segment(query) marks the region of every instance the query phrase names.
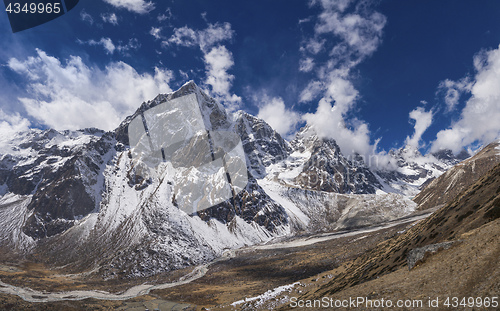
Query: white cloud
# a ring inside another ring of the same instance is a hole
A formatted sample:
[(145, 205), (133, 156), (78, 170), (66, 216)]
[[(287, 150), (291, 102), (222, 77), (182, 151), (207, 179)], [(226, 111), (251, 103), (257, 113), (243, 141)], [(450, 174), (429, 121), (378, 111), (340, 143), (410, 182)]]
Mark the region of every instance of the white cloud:
[(375, 11), (364, 1), (360, 1), (350, 9), (354, 1), (348, 0), (312, 0), (310, 6), (320, 6), (321, 10), (316, 20), (314, 37), (303, 41), (301, 51), (303, 55), (299, 68), (313, 70), (306, 64), (314, 64), (316, 76), (301, 93), (299, 98), (299, 102), (309, 102), (321, 96), (316, 113), (305, 114), (304, 119), (308, 124), (313, 126), (319, 135), (335, 139), (346, 155), (357, 153), (367, 156), (377, 148), (370, 144), (370, 132), (366, 123), (356, 118), (349, 118), (360, 95), (351, 81), (351, 71), (362, 61), (373, 54), (381, 43), (382, 31), (386, 21), (385, 16)]
[(152, 27), (149, 33), (151, 35), (157, 39), (157, 40), (162, 38), (161, 33), (161, 29), (162, 31), (161, 27)]
[(235, 32), (231, 28), (231, 26), (228, 22), (223, 24), (209, 24), (209, 27), (199, 33), (199, 44), (201, 49), (203, 50), (220, 42), (232, 39)]
[(299, 19), (299, 24), (302, 24), (311, 22), (312, 18), (311, 16), (303, 19)]
[(205, 62), (207, 66), (207, 83), (211, 85), (214, 92), (221, 94), (229, 92), (229, 89), (234, 76), (227, 73), (227, 70), (231, 68), (234, 64), (231, 53), (223, 45), (218, 47), (214, 47), (210, 52), (205, 55)]
[(458, 81), (454, 81), (447, 79), (440, 83), (438, 89), (438, 93), (443, 92), (446, 105), (446, 111), (449, 112), (454, 110), (459, 102), (461, 96), (466, 93), (471, 91), (472, 85), (469, 76)]
[(227, 72), (234, 66), (233, 55), (224, 45), (220, 45), (221, 42), (233, 39), (234, 33), (229, 23), (217, 23), (215, 24), (209, 24), (206, 29), (198, 30), (194, 30), (186, 26), (181, 28), (174, 29), (174, 34), (167, 40), (163, 41), (164, 46), (168, 46), (175, 45), (187, 47), (196, 47), (200, 49), (203, 54), (203, 58), (206, 70), (206, 77), (205, 84), (212, 89), (206, 91), (223, 104), (230, 111), (236, 110), (241, 104), (241, 97), (230, 93), (234, 76)]
[(13, 137), (20, 132), (28, 131), (31, 124), (28, 119), (21, 117), (20, 113), (10, 114), (5, 113), (0, 107), (0, 153), (4, 154), (11, 152), (9, 144)]
[(134, 50), (139, 49), (140, 45), (139, 41), (135, 38), (130, 39), (128, 43), (123, 45), (124, 44), (115, 45), (111, 39), (109, 38), (102, 38), (98, 41), (94, 40), (84, 41), (78, 40), (78, 43), (82, 44), (86, 44), (92, 46), (102, 46), (107, 54), (112, 54), (116, 51), (123, 53), (124, 53), (130, 50)]
[(137, 38), (130, 38), (127, 44), (121, 45), (121, 44), (117, 46), (117, 50), (123, 53), (128, 51), (131, 50), (136, 50), (140, 48), (142, 46)]
[(322, 7), (328, 10), (334, 10), (342, 12), (346, 10), (350, 5), (353, 1), (351, 0), (311, 0), (310, 3), (311, 6), (318, 4), (321, 4)]
[(92, 40), (86, 41), (88, 42), (79, 41), (79, 43), (83, 44), (87, 44), (93, 46), (101, 45), (103, 47), (107, 54), (113, 54), (116, 48), (111, 39), (109, 38), (102, 38), (98, 41)]
[(166, 93), (171, 91), (169, 84), (173, 73), (165, 69), (155, 68), (155, 74), (140, 74), (129, 65), (123, 62), (111, 62), (103, 70), (96, 67), (85, 64), (80, 57), (72, 56), (63, 63), (58, 59), (48, 55), (43, 51), (37, 49), (37, 56), (31, 57), (26, 60), (11, 59), (7, 64), (11, 69), (26, 78), (28, 93), (32, 96), (19, 99), (30, 116), (50, 127), (57, 129), (78, 129), (88, 127), (95, 127), (107, 130), (115, 129), (123, 119), (135, 111), (142, 102), (152, 98), (159, 93)]
[(406, 137), (406, 144), (413, 147), (417, 149), (420, 147), (420, 141), (423, 134), (428, 128), (432, 124), (433, 118), (433, 111), (427, 111), (422, 107), (418, 107), (411, 111), (409, 115), (410, 119), (415, 120), (414, 130), (414, 134), (410, 137)]
[(301, 120), (300, 116), (298, 113), (288, 109), (286, 109), (285, 104), (282, 98), (278, 97), (270, 98), (266, 96), (263, 99), (264, 103), (259, 110), (258, 117), (262, 119), (268, 123), (272, 128), (285, 137), (290, 134), (294, 132), (297, 125)]
[(318, 81), (311, 81), (307, 86), (301, 93), (299, 97), (299, 102), (309, 102), (311, 101), (320, 95), (324, 88), (324, 86), (322, 82)]
[(316, 26), (316, 32), (319, 34), (328, 33), (332, 33), (342, 38), (344, 42), (348, 44), (350, 48), (354, 50), (354, 52), (359, 53), (359, 57), (367, 56), (371, 54), (376, 50), (380, 43), (381, 39), (382, 30), (386, 22), (385, 16), (377, 12), (374, 12), (366, 14), (348, 14), (342, 15), (341, 13), (334, 11), (325, 11), (320, 16), (320, 21)]
[(366, 123), (356, 118), (346, 119), (348, 114), (352, 109), (359, 94), (350, 81), (343, 77), (338, 71), (333, 71), (328, 74), (327, 83), (312, 82), (310, 93), (301, 93), (302, 100), (314, 97), (314, 93), (323, 92), (323, 97), (319, 102), (318, 107), (315, 113), (308, 113), (302, 117), (309, 125), (313, 126), (320, 137), (332, 138), (336, 140), (342, 151), (347, 156), (357, 153), (367, 156), (376, 149), (370, 144), (370, 132)]
[(311, 72), (314, 66), (314, 62), (313, 58), (307, 57), (309, 58), (301, 59), (300, 62), (299, 67), (299, 71), (306, 72)]
[(219, 22), (215, 24), (209, 24), (207, 28), (202, 30), (194, 30), (186, 26), (174, 29), (174, 33), (168, 40), (164, 41), (164, 45), (176, 45), (188, 47), (198, 46), (202, 51), (207, 52), (212, 47), (220, 42), (232, 39), (235, 32), (231, 28), (231, 24), (227, 23), (220, 24)]
[(223, 101), (226, 106), (229, 110), (234, 110), (241, 104), (241, 98), (234, 94), (230, 94), (230, 90), (234, 76), (228, 73), (228, 71), (234, 64), (232, 53), (224, 46), (213, 47), (209, 52), (205, 54), (204, 59), (207, 73), (206, 84), (211, 86), (212, 93), (218, 100)]
[(159, 22), (163, 22), (167, 20), (170, 20), (173, 16), (170, 8), (167, 8), (165, 11), (165, 13), (159, 14), (157, 18)]
[(118, 8), (123, 8), (129, 10), (129, 11), (141, 14), (149, 13), (151, 11), (155, 9), (155, 8), (154, 4), (150, 1), (140, 0), (103, 0), (106, 2)]
[(438, 132), (437, 138), (432, 145), (431, 151), (437, 151), (441, 149), (449, 149), (454, 152), (458, 152), (463, 148), (478, 143), (483, 144), (487, 144), (500, 137), (500, 46), (496, 49), (479, 53), (474, 58), (474, 65), (476, 70), (476, 74), (470, 90), (471, 96), (467, 101), (465, 106), (461, 113), (460, 118), (447, 129)]
[(80, 17), (82, 21), (89, 23), (91, 25), (93, 25), (94, 21), (93, 17), (84, 10), (83, 9), (80, 13)]
[(182, 70), (179, 70), (179, 74), (185, 81), (190, 80), (189, 78), (189, 74), (186, 72)]
[(118, 25), (118, 19), (116, 14), (114, 13), (110, 13), (108, 14), (102, 14), (101, 17), (103, 21), (114, 25)]
[(197, 32), (194, 30), (186, 26), (183, 27), (174, 29), (174, 34), (167, 40), (163, 42), (166, 45), (178, 45), (188, 47), (196, 46), (199, 45), (199, 41)]
[(300, 49), (303, 52), (308, 52), (314, 55), (318, 54), (320, 52), (324, 49), (324, 47), (326, 40), (324, 39), (319, 40), (321, 39), (312, 38), (304, 42)]
[(328, 102), (335, 102), (335, 106), (340, 110), (342, 114), (346, 114), (351, 108), (354, 104), (359, 94), (350, 81), (343, 77), (337, 74), (337, 72), (332, 72), (324, 97)]
[(364, 156), (371, 155), (376, 148), (370, 145), (369, 130), (367, 124), (357, 119), (350, 120), (351, 124), (350, 128), (348, 128), (344, 120), (344, 116), (341, 110), (336, 105), (332, 106), (327, 100), (321, 98), (316, 113), (308, 113), (303, 116), (308, 125), (312, 126), (318, 135), (322, 137), (334, 138), (341, 149), (344, 155), (349, 156), (358, 153)]

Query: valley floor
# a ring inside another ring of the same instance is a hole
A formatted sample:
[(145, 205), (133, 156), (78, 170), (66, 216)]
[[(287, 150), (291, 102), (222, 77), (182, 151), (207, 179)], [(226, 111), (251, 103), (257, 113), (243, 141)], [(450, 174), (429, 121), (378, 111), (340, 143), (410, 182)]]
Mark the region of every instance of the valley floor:
[[(346, 270), (355, 259), (378, 244), (402, 233), (413, 226), (415, 219), (407, 219), (388, 226), (381, 226), (374, 230), (362, 230), (334, 235), (328, 234), (312, 237), (305, 237), (289, 242), (283, 241), (273, 247), (265, 246), (251, 247), (237, 251), (232, 258), (212, 263), (204, 276), (192, 282), (161, 290), (152, 290), (149, 294), (126, 300), (108, 300), (88, 299), (77, 301), (64, 301), (41, 303), (27, 302), (14, 295), (0, 294), (0, 310), (146, 310), (201, 310), (205, 309), (216, 310), (292, 309), (290, 298), (309, 300), (320, 299), (315, 292), (329, 282), (332, 278)], [(409, 271), (405, 268), (336, 293), (328, 298), (345, 299), (357, 297), (368, 297), (372, 299), (406, 299), (427, 301), (429, 297), (443, 299), (448, 296), (475, 297), (499, 295), (500, 267), (497, 260), (500, 256), (500, 218), (461, 237), (462, 242), (427, 259), (424, 263)], [(61, 276), (39, 265), (27, 264), (20, 266), (5, 264), (0, 267), (0, 279), (5, 283), (50, 291), (93, 289), (117, 292), (145, 282), (149, 283), (172, 282), (191, 271), (180, 271), (153, 279), (130, 282), (100, 282), (90, 279)], [(328, 236), (336, 238), (319, 240)], [(318, 243), (308, 244), (308, 240)]]

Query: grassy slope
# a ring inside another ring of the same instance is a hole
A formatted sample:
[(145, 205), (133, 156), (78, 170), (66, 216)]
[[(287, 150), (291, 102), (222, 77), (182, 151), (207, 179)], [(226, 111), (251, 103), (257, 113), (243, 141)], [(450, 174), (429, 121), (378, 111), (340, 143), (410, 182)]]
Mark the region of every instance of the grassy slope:
[(458, 164), (439, 177), (428, 184), (413, 200), (419, 205), (418, 209), (423, 210), (445, 204), (451, 201), (458, 195), (484, 176), (500, 162), (500, 154), (497, 148), (500, 145), (495, 141), (484, 148), (473, 157)]
[[(490, 172), (437, 212), (399, 236), (383, 242), (370, 251), (359, 257), (345, 272), (340, 274), (327, 284), (315, 292), (303, 296), (310, 298), (316, 298), (337, 293), (343, 290), (383, 276), (406, 267), (406, 255), (412, 249), (435, 243), (460, 239), (474, 230), (492, 222), (493, 231), (479, 231), (486, 235), (480, 238), (486, 241), (480, 252), (491, 251), (485, 248), (490, 248), (492, 252), (498, 256), (498, 238), (493, 240), (489, 233), (498, 235), (498, 221), (494, 220), (500, 217), (500, 165), (496, 165)], [(470, 262), (471, 268), (476, 269), (486, 264), (482, 262), (476, 262), (473, 256), (474, 252), (471, 250), (467, 257), (458, 257), (458, 264), (464, 261)], [(444, 264), (440, 269), (453, 269), (453, 265)], [(498, 263), (491, 272), (498, 276)], [(440, 271), (433, 271), (434, 275), (439, 275)], [(497, 259), (492, 259), (495, 263)]]

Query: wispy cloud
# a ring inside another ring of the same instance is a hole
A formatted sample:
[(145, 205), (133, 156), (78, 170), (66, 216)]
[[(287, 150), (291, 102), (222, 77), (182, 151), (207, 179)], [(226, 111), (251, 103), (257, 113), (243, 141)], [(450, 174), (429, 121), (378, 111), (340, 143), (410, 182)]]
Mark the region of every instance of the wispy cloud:
[(59, 59), (48, 55), (43, 51), (37, 49), (37, 55), (23, 60), (13, 58), (8, 61), (9, 68), (17, 73), (26, 80), (26, 86), (29, 96), (18, 99), (29, 115), (43, 124), (56, 129), (77, 129), (89, 127), (95, 127), (107, 130), (112, 130), (128, 115), (134, 111), (139, 103), (152, 98), (159, 93), (166, 93), (171, 91), (169, 84), (173, 77), (172, 71), (156, 67), (153, 75), (145, 73), (141, 74), (129, 65), (123, 62), (111, 62), (103, 69), (90, 65), (85, 64), (80, 57), (71, 56), (62, 63)]
[(319, 53), (324, 49), (324, 45), (326, 41), (327, 40), (323, 39), (312, 38), (310, 39), (305, 41), (300, 48), (300, 51), (304, 53), (310, 53), (313, 55), (315, 55)]
[(348, 118), (360, 96), (352, 82), (351, 71), (360, 63), (373, 54), (380, 44), (384, 27), (386, 20), (385, 16), (373, 9), (368, 1), (335, 0), (312, 0), (309, 5), (321, 8), (314, 27), (314, 37), (304, 39), (301, 49), (303, 55), (299, 69), (306, 72), (313, 70), (313, 65), (316, 76), (300, 94), (299, 101), (304, 102), (319, 101), (318, 107), (315, 113), (309, 113), (303, 116), (304, 120), (316, 129), (319, 135), (335, 139), (345, 154), (358, 153), (367, 155), (373, 152), (375, 146), (370, 144), (370, 133), (367, 123), (356, 118)]
[(162, 42), (164, 47), (177, 46), (199, 48), (203, 54), (203, 59), (205, 64), (206, 74), (205, 85), (209, 87), (209, 93), (225, 105), (228, 110), (233, 111), (240, 107), (242, 99), (238, 96), (230, 91), (234, 77), (229, 71), (234, 65), (233, 54), (221, 43), (233, 39), (234, 33), (229, 23), (217, 23), (215, 24), (208, 24), (207, 28), (199, 30), (195, 30), (186, 26), (174, 29), (173, 34), (169, 39)]
[(316, 5), (320, 4), (325, 10), (332, 11), (337, 11), (342, 12), (346, 10), (351, 4), (354, 0), (311, 0), (310, 3), (312, 5)]
[(142, 14), (148, 13), (155, 9), (154, 3), (150, 1), (140, 0), (103, 0), (106, 2), (118, 8), (123, 8), (135, 13)]
[(116, 45), (110, 38), (102, 38), (97, 41), (92, 39), (87, 41), (78, 40), (79, 44), (84, 44), (92, 46), (102, 46), (107, 54), (113, 54), (116, 50), (116, 52), (125, 53), (129, 51), (139, 49), (140, 45), (139, 41), (135, 38), (129, 39), (128, 44), (120, 44)]
[(158, 39), (156, 40), (162, 39), (161, 30), (163, 29), (160, 27), (152, 27), (149, 33), (151, 35), (156, 39)]
[(449, 112), (453, 111), (457, 106), (462, 95), (471, 92), (472, 84), (469, 77), (466, 77), (458, 81), (454, 81), (447, 79), (443, 81), (439, 84), (438, 90), (437, 94), (444, 93), (444, 98), (446, 105), (446, 111)]
[(85, 22), (90, 23), (88, 24), (93, 25), (94, 21), (93, 17), (88, 13), (84, 10), (83, 9), (80, 13), (80, 19)]
[(186, 26), (184, 27), (174, 29), (173, 34), (168, 40), (163, 41), (163, 45), (175, 45), (189, 47), (198, 46), (202, 51), (207, 52), (209, 48), (219, 43), (233, 38), (234, 32), (231, 27), (231, 24), (227, 23), (218, 23), (214, 24), (209, 24), (206, 29), (199, 30), (195, 30)]
[(319, 81), (310, 81), (306, 87), (301, 93), (299, 99), (300, 102), (309, 102), (320, 96), (323, 90), (323, 83)]
[(290, 109), (287, 109), (283, 100), (281, 97), (275, 97), (271, 98), (265, 94), (263, 97), (259, 99), (262, 103), (259, 108), (258, 117), (266, 121), (270, 126), (284, 137), (289, 138), (288, 136), (294, 133), (298, 124), (301, 120), (300, 115), (296, 112)]
[(461, 112), (459, 119), (448, 128), (437, 133), (437, 137), (432, 146), (431, 151), (437, 151), (441, 149), (449, 149), (455, 152), (459, 152), (464, 147), (468, 147), (474, 144), (487, 144), (500, 137), (500, 95), (500, 46), (496, 49), (480, 52), (474, 58), (474, 65), (476, 73), (472, 81), (465, 83), (466, 87), (461, 88), (464, 90), (470, 90), (470, 96)]
[(107, 14), (102, 14), (101, 17), (103, 21), (104, 22), (109, 23), (114, 25), (118, 25), (118, 18), (116, 14), (114, 13), (109, 13)]
[(23, 117), (18, 113), (9, 114), (4, 112), (0, 107), (0, 153), (10, 153), (12, 150), (9, 149), (9, 143), (12, 139), (16, 135), (21, 132), (29, 130), (31, 124), (30, 121)]
[(308, 57), (300, 60), (299, 67), (299, 71), (306, 72), (311, 72), (314, 67), (314, 59), (310, 57)]
[(160, 22), (163, 22), (172, 19), (173, 15), (170, 8), (168, 8), (163, 12), (165, 13), (160, 14), (157, 16), (157, 20)]
[(377, 12), (372, 12), (361, 6), (356, 9), (353, 13), (344, 14), (339, 11), (327, 9), (319, 15), (319, 23), (317, 23), (315, 29), (317, 34), (328, 34), (332, 33), (341, 38), (342, 42), (340, 46), (347, 45), (349, 53), (355, 54), (349, 56), (357, 56), (359, 62), (374, 52), (379, 45), (383, 27), (385, 26), (386, 20), (385, 16)]
[(116, 46), (115, 46), (110, 38), (102, 38), (98, 41), (94, 40), (84, 41), (79, 40), (77, 41), (81, 44), (86, 44), (92, 46), (102, 46), (108, 55), (109, 54), (113, 54), (116, 49)]
[(211, 86), (211, 92), (217, 99), (222, 101), (230, 111), (236, 110), (241, 103), (241, 98), (235, 94), (231, 94), (230, 90), (234, 79), (234, 76), (228, 73), (228, 71), (234, 64), (232, 53), (224, 46), (218, 46), (212, 48), (209, 52), (204, 55), (204, 59), (206, 66), (207, 77), (206, 78), (206, 84)]
[(414, 125), (414, 133), (411, 137), (407, 136), (405, 144), (413, 147), (418, 150), (421, 146), (420, 141), (421, 143), (421, 138), (423, 134), (429, 127), (432, 123), (434, 114), (432, 110), (427, 112), (423, 107), (418, 107), (411, 111), (409, 115), (410, 119), (414, 120), (415, 124)]

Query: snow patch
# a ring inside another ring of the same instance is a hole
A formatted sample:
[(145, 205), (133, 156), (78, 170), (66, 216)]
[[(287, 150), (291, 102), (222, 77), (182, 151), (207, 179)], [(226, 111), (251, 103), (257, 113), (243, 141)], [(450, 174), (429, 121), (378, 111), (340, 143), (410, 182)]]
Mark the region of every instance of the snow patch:
[(31, 200), (32, 196), (22, 196), (9, 193), (0, 198), (0, 244), (12, 247), (12, 248), (23, 251), (27, 251), (33, 247), (35, 241), (24, 233), (22, 229), (26, 221), (30, 215), (30, 213), (27, 208)]
[(284, 292), (290, 292), (296, 285), (300, 285), (300, 282), (294, 282), (296, 283), (281, 286), (271, 290), (269, 290), (263, 294), (260, 295), (255, 297), (247, 298), (231, 303), (231, 306), (236, 307), (236, 306), (244, 303), (255, 302), (254, 307), (258, 308), (266, 302), (272, 299), (273, 299), (279, 295)]
[(299, 207), (284, 196), (282, 192), (286, 189), (276, 183), (265, 180), (259, 180), (258, 183), (264, 190), (268, 194), (271, 199), (281, 205), (287, 212), (288, 216), (293, 217), (294, 221), (300, 225), (300, 227), (305, 228), (309, 225), (310, 219)]

